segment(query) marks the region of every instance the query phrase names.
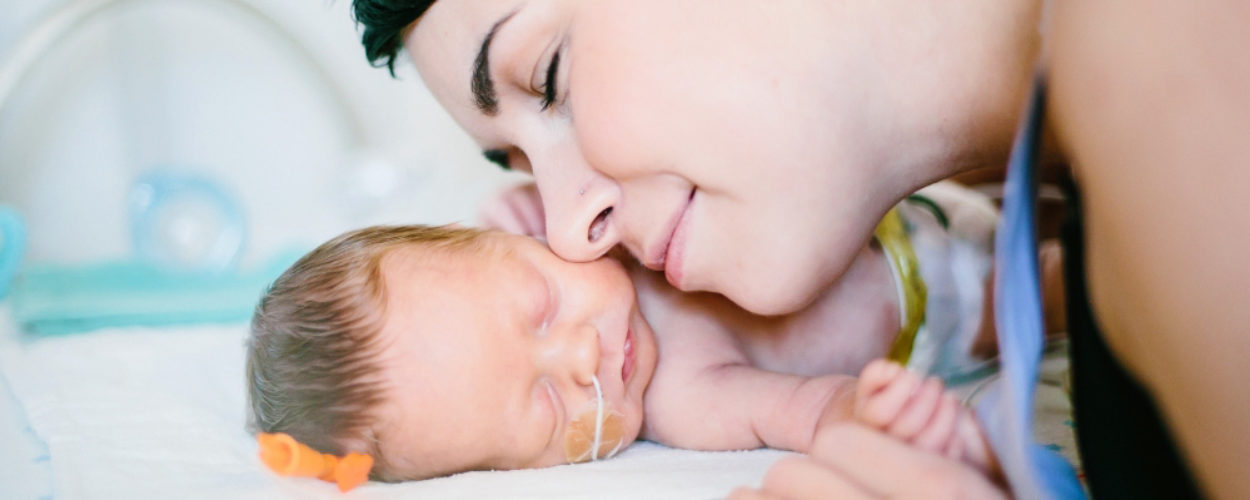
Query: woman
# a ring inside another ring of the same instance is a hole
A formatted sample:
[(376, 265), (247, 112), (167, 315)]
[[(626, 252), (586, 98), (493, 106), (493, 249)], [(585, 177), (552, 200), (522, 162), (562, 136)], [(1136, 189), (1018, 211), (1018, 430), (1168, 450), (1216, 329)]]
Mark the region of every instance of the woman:
[[(839, 278), (887, 209), (923, 185), (958, 173), (1004, 164), (1035, 67), (1046, 68), (1051, 83), (1046, 128), (1055, 136), (1045, 158), (1072, 164), (1084, 204), (1085, 252), (1095, 347), (1106, 343), (1114, 357), (1095, 363), (1119, 374), (1114, 358), (1152, 395), (1202, 489), (1214, 496), (1250, 497), (1250, 479), (1238, 472), (1250, 459), (1250, 402), (1237, 387), (1248, 376), (1250, 309), (1242, 306), (1250, 270), (1241, 250), (1249, 241), (1250, 175), (1237, 162), (1250, 154), (1250, 61), (1246, 3), (1084, 2), (1027, 0), (929, 2), (577, 0), (442, 0), (434, 2), (355, 0), (369, 59), (389, 65), (404, 46), (433, 94), (497, 164), (534, 174), (551, 248), (567, 260), (594, 260), (619, 243), (682, 290), (719, 292), (753, 313), (772, 315), (800, 311)], [(935, 474), (959, 496), (1001, 493), (985, 480), (946, 460), (906, 448), (864, 428), (842, 428), (823, 436), (829, 445), (808, 458), (781, 462), (771, 472), (760, 495), (829, 495), (846, 487), (868, 496), (942, 492), (928, 484), (911, 491), (900, 466)], [(1118, 470), (1115, 451), (1085, 461), (1095, 495)], [(1155, 421), (1146, 397), (1143, 419)], [(863, 449), (852, 454), (834, 452), (849, 446)], [(1078, 394), (1084, 380), (1076, 359)], [(1182, 492), (1187, 475), (1175, 470)]]

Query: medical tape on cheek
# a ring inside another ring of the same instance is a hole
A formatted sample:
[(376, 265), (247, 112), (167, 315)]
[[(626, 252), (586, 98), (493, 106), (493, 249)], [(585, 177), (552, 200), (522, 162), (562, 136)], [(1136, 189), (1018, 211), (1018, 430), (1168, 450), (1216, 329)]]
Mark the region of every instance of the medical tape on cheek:
[[(568, 425), (565, 436), (565, 444), (566, 458), (570, 464), (603, 458), (609, 458), (614, 455), (624, 446), (624, 424), (623, 415), (606, 407), (598, 377), (592, 376), (592, 380), (596, 394), (593, 408), (588, 408), (583, 411)], [(603, 448), (609, 448), (605, 454)]]

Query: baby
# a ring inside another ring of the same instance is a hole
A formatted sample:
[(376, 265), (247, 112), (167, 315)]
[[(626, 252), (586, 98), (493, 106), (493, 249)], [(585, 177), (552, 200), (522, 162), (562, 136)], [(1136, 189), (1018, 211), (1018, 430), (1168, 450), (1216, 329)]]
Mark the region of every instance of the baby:
[[(615, 259), (570, 264), (530, 237), (467, 228), (405, 226), (368, 228), (337, 237), (311, 252), (280, 277), (262, 299), (254, 316), (247, 363), (252, 430), (287, 433), (324, 453), (362, 452), (376, 458), (372, 478), (389, 481), (429, 478), (468, 470), (534, 468), (610, 457), (639, 438), (693, 450), (728, 450), (770, 447), (805, 452), (819, 428), (855, 418), (915, 445), (957, 457), (994, 474), (997, 468), (972, 415), (933, 379), (925, 379), (890, 362), (867, 363), (888, 349), (900, 324), (892, 288), (796, 319), (749, 317), (715, 295), (675, 293), (654, 273), (639, 269), (633, 273)], [(839, 319), (815, 320), (853, 310), (874, 318), (862, 332), (835, 330)], [(865, 367), (858, 381), (828, 367)], [(872, 273), (871, 268), (856, 265), (847, 273)]]

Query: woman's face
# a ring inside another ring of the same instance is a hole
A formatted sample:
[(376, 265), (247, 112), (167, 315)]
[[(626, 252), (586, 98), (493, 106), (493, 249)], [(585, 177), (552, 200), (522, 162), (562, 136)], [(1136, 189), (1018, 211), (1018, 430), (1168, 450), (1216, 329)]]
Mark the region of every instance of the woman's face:
[(953, 162), (952, 144), (935, 138), (962, 127), (960, 121), (941, 116), (944, 108), (969, 100), (928, 84), (959, 68), (950, 58), (931, 57), (941, 32), (927, 3), (872, 2), (631, 0), (440, 0), (419, 20), (406, 39), (406, 46), (431, 92), (493, 159), (534, 175), (546, 212), (548, 245), (560, 256), (573, 261), (590, 261), (620, 243), (649, 268), (664, 270), (670, 282), (684, 291), (716, 291), (757, 314), (778, 314), (799, 310), (836, 279), (869, 236), (877, 220), (900, 197), (941, 175), (933, 174)]

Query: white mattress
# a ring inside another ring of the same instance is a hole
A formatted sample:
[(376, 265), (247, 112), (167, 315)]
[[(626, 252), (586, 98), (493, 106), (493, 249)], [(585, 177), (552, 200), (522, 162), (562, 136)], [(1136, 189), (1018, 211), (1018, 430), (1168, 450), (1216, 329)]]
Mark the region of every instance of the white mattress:
[(27, 499), (52, 498), (52, 488), (48, 453), (46, 447), (30, 427), (24, 413), (3, 377), (0, 377), (0, 498)]
[[(0, 497), (7, 498), (257, 498), (342, 498), (332, 484), (315, 480), (280, 478), (266, 471), (257, 458), (255, 440), (244, 431), (244, 325), (175, 329), (120, 329), (57, 337), (30, 337), (18, 334), (5, 307), (0, 310), (0, 372), (15, 397), (0, 394), (0, 435), (5, 455), (0, 474)], [(769, 465), (786, 453), (772, 450), (711, 453), (671, 449), (641, 442), (608, 461), (538, 470), (467, 473), (445, 478), (400, 484), (370, 483), (350, 493), (354, 499), (409, 497), (432, 498), (721, 498), (738, 485), (758, 483)]]
[[(342, 498), (332, 484), (315, 480), (280, 478), (268, 472), (257, 459), (255, 439), (244, 431), (244, 325), (170, 329), (117, 329), (57, 337), (32, 337), (17, 332), (6, 307), (0, 306), (0, 467), (0, 499), (83, 498)], [(650, 443), (638, 443), (609, 461), (537, 470), (466, 473), (445, 478), (399, 484), (369, 483), (350, 493), (352, 498), (683, 498), (721, 498), (738, 485), (759, 483), (770, 464), (788, 453), (771, 450), (711, 453), (672, 449)], [(1043, 378), (1052, 381), (1039, 387), (1035, 434), (1038, 440), (1076, 461), (1066, 390), (1058, 387), (1066, 372), (1066, 358), (1052, 355), (1043, 368)], [(956, 389), (967, 394), (992, 385), (992, 378)]]

